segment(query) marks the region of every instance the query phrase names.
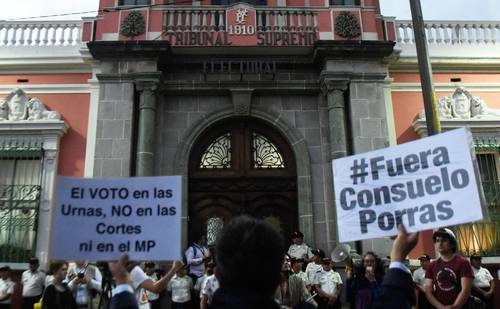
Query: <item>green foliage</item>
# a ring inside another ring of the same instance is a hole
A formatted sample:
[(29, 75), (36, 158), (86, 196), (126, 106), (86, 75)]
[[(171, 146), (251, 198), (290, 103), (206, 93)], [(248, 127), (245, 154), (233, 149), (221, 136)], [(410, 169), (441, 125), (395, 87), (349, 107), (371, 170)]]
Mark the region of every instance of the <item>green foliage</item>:
[(351, 12), (347, 11), (343, 11), (336, 17), (335, 22), (335, 33), (341, 37), (350, 38), (358, 37), (361, 33), (361, 28), (358, 20)]
[(0, 245), (0, 260), (4, 262), (19, 262), (24, 263), (35, 254), (32, 250), (21, 247), (11, 245), (3, 244), (5, 245)]
[(135, 37), (141, 35), (145, 33), (145, 20), (143, 15), (138, 11), (131, 11), (127, 17), (126, 16), (121, 25), (120, 32), (123, 36), (134, 38)]

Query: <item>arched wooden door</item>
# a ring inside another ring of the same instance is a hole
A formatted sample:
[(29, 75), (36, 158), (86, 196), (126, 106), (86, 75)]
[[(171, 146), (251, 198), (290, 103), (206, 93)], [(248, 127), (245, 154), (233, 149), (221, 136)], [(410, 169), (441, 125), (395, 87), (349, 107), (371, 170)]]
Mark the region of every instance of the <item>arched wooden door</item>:
[(206, 232), (208, 245), (214, 244), (219, 231), (231, 218), (243, 214), (254, 216), (265, 220), (278, 229), (287, 239), (291, 232), (298, 227), (296, 164), (291, 148), (284, 138), (275, 130), (263, 123), (249, 118), (236, 118), (215, 124), (199, 137), (190, 155), (189, 178), (189, 237), (191, 242), (193, 233)]

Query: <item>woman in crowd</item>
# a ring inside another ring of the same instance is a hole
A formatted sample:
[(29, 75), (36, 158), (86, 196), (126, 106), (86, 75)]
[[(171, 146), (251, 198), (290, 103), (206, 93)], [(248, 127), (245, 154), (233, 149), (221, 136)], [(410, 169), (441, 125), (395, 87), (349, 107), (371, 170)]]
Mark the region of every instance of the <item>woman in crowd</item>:
[(347, 298), (351, 305), (351, 308), (358, 309), (365, 309), (370, 308), (375, 301), (380, 296), (383, 278), (385, 270), (383, 263), (374, 252), (367, 252), (363, 257), (362, 265), (360, 267), (356, 267), (352, 270), (347, 271), (346, 290)]
[(75, 300), (71, 291), (68, 287), (63, 281), (67, 276), (68, 264), (64, 261), (54, 261), (50, 263), (49, 268), (50, 272), (53, 274), (53, 279), (51, 284), (47, 286), (44, 292), (42, 305), (44, 309), (76, 309), (77, 305)]

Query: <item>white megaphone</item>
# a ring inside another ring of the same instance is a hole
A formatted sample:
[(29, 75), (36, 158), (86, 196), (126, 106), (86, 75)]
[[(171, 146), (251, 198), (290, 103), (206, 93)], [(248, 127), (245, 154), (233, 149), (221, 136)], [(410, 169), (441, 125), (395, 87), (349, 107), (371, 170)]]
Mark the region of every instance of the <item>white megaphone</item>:
[(332, 251), (331, 256), (332, 261), (337, 262), (335, 263), (343, 262), (350, 257), (350, 255), (351, 247), (347, 244), (340, 244)]

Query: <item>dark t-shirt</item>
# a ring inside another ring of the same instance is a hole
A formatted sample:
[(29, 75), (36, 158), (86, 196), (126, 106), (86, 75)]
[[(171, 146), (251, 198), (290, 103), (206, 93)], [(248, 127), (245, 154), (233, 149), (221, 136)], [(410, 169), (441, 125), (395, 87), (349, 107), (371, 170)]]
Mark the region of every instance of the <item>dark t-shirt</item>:
[[(450, 261), (446, 262), (441, 259), (441, 258), (431, 263), (428, 268), (425, 274), (425, 279), (432, 279), (435, 290), (434, 295), (441, 304), (446, 305), (450, 305), (454, 303), (460, 291), (457, 287), (455, 282), (460, 283), (462, 277), (466, 277), (473, 278), (474, 276), (470, 262), (466, 259), (456, 254)], [(444, 274), (442, 270), (447, 270), (448, 275)]]

